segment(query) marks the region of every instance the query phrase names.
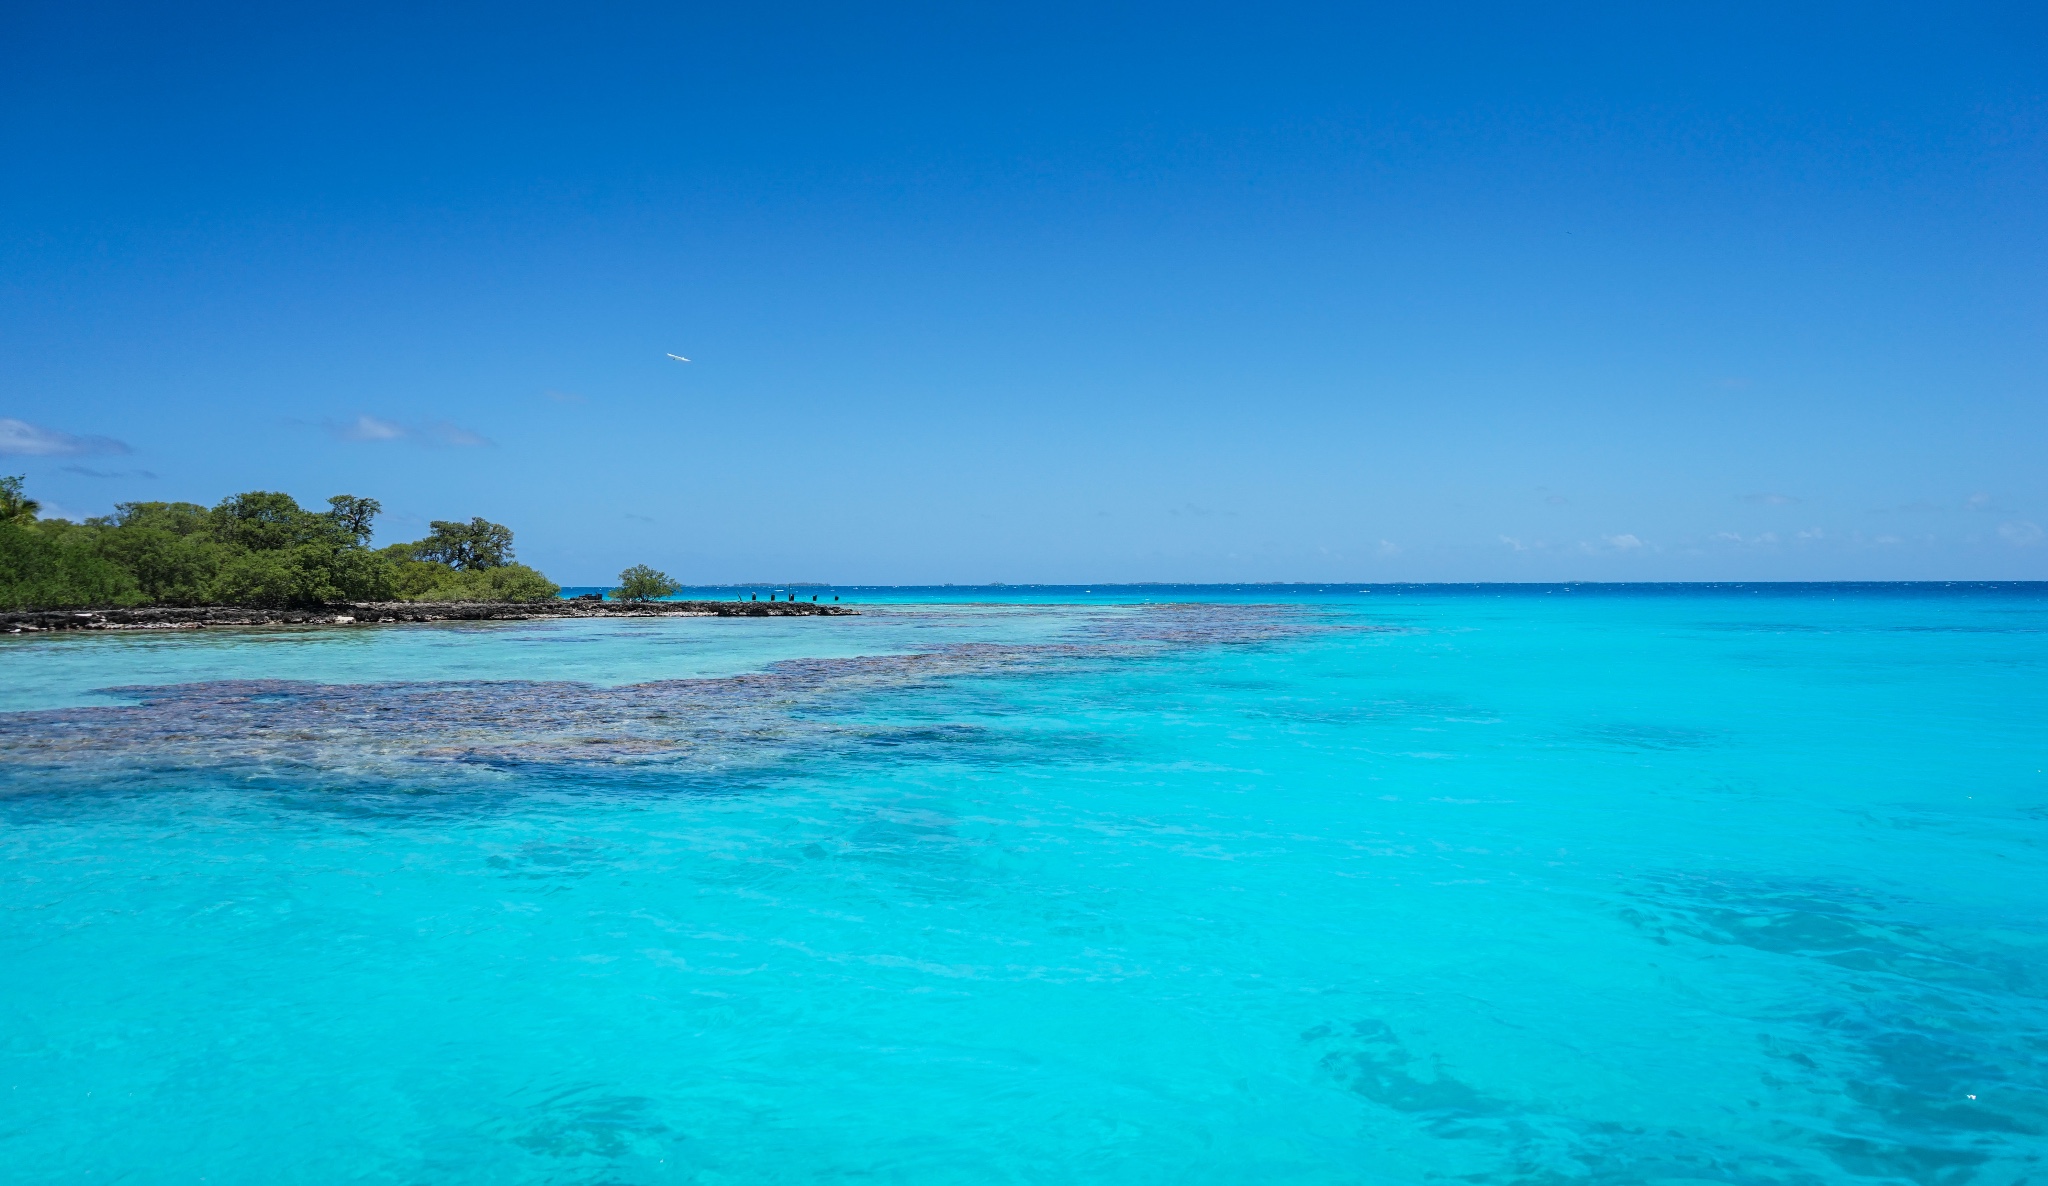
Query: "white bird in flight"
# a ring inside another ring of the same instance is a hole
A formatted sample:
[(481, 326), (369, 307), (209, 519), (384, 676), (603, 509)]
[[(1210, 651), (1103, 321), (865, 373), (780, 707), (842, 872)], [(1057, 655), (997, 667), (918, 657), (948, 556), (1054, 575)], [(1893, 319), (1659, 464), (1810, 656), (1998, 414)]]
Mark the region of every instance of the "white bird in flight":
[(686, 363), (692, 361), (685, 357), (668, 352), (667, 356), (677, 361)]

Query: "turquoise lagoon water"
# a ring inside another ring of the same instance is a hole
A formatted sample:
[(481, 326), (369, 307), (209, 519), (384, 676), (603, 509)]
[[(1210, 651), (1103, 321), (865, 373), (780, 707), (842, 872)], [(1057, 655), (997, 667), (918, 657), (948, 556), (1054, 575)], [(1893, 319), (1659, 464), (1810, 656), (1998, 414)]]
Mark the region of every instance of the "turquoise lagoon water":
[(842, 590), (860, 618), (591, 621), (0, 639), (0, 1177), (11, 1182), (403, 1183), (926, 1182), (2022, 1183), (2048, 1179), (2048, 589), (2014, 586)]

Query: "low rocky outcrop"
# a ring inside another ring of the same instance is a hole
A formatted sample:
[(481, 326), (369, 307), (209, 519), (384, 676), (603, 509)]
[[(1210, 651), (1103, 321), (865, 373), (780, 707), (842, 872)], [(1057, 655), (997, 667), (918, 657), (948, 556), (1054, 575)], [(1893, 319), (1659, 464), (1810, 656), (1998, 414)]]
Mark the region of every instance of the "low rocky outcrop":
[(669, 601), (640, 603), (578, 600), (534, 603), (437, 603), (413, 602), (339, 603), (311, 609), (268, 609), (244, 607), (152, 607), (125, 609), (0, 612), (0, 634), (70, 630), (150, 630), (274, 626), (357, 626), (407, 622), (526, 620), (548, 618), (603, 618), (681, 616), (826, 616), (855, 614), (855, 609), (836, 604), (795, 601)]

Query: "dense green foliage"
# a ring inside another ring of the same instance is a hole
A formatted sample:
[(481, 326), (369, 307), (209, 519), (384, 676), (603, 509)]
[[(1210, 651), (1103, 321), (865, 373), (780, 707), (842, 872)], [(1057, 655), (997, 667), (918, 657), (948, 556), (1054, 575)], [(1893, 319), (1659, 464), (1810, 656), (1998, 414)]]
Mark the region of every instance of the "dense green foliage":
[(533, 568), (513, 562), (512, 532), (506, 527), (475, 517), (468, 522), (431, 521), (431, 534), (423, 540), (386, 547), (379, 553), (392, 565), (397, 594), (405, 599), (427, 601), (498, 601), (521, 602), (549, 600), (559, 596), (559, 587)]
[(211, 508), (184, 502), (120, 503), (114, 515), (77, 522), (38, 519), (39, 505), (27, 497), (20, 478), (0, 478), (0, 609), (48, 609), (158, 605), (221, 605), (299, 607), (342, 601), (410, 600), (533, 601), (554, 599), (560, 590), (535, 569), (512, 562), (512, 532), (479, 518), (466, 523), (435, 521), (427, 539), (373, 550), (368, 546), (379, 503), (345, 494), (330, 499), (327, 512), (306, 511), (288, 494), (256, 491), (232, 496)]
[(430, 527), (432, 534), (426, 539), (411, 545), (415, 558), (444, 564), (466, 571), (478, 571), (504, 567), (512, 560), (512, 532), (507, 528), (478, 517), (466, 524), (448, 521), (431, 521)]
[(644, 601), (661, 599), (678, 591), (682, 586), (665, 574), (645, 565), (637, 565), (626, 569), (620, 574), (618, 587), (611, 592), (615, 599), (625, 601)]

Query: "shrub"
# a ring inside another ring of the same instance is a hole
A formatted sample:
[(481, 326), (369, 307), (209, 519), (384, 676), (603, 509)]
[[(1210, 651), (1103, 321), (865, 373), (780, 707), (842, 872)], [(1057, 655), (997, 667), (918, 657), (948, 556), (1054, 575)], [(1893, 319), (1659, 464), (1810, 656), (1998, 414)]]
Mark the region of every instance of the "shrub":
[(212, 588), (211, 599), (214, 603), (267, 608), (310, 607), (348, 598), (350, 592), (339, 583), (327, 557), (317, 547), (244, 553), (233, 558), (223, 567)]
[(96, 529), (63, 521), (30, 524), (17, 520), (0, 520), (0, 606), (9, 609), (69, 609), (132, 606), (148, 601), (131, 573), (99, 554)]
[[(420, 601), (535, 602), (555, 600), (559, 597), (560, 587), (535, 570), (522, 564), (508, 564), (481, 570), (467, 571), (413, 561), (431, 570), (437, 569), (432, 582), (405, 594), (406, 599)], [(408, 577), (415, 580), (421, 574), (415, 569)]]
[(614, 599), (632, 602), (656, 600), (670, 596), (681, 588), (680, 584), (663, 573), (645, 565), (637, 565), (626, 569), (620, 574), (618, 587), (612, 591)]

